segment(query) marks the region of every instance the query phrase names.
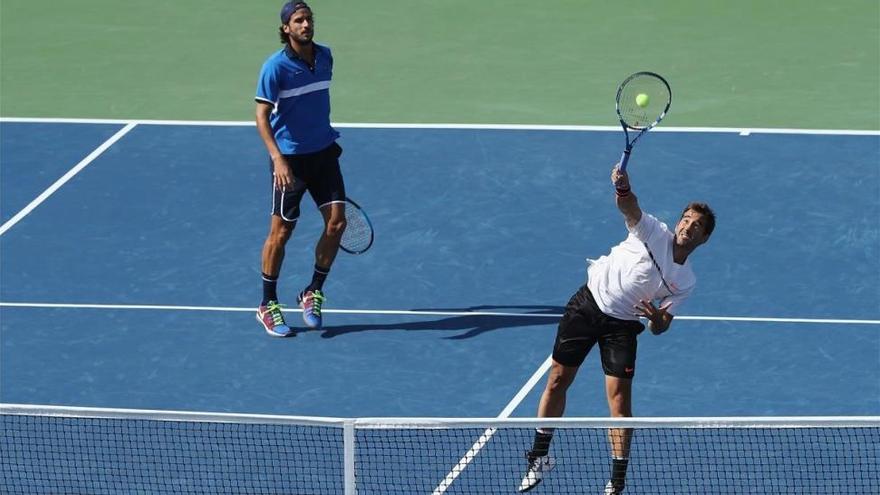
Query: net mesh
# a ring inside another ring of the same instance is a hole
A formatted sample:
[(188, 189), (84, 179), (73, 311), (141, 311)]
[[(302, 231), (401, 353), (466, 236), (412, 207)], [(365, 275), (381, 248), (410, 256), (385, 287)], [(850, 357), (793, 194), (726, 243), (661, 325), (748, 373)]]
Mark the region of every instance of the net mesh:
[[(880, 439), (879, 431), (854, 428), (810, 429), (782, 428), (732, 429), (728, 428), (672, 429), (640, 428), (633, 435), (626, 479), (626, 494), (645, 494), (880, 493), (877, 444)], [(460, 462), (474, 441), (484, 433), (479, 429), (358, 432), (359, 449), (366, 449), (370, 455), (357, 457), (358, 493), (409, 494), (514, 494), (527, 470), (525, 451), (531, 447), (534, 430), (526, 428), (499, 428), (488, 443), (467, 461)], [(607, 430), (599, 428), (557, 429), (550, 451), (557, 463), (532, 493), (561, 494), (601, 493), (612, 475)], [(430, 445), (443, 445), (442, 449), (429, 449)]]
[(640, 130), (654, 125), (667, 113), (671, 100), (671, 92), (669, 86), (660, 78), (650, 73), (638, 73), (627, 79), (618, 90), (617, 101), (617, 111), (621, 120), (630, 128)]
[[(416, 420), (311, 420), (300, 418), (202, 414), (195, 419), (167, 413), (131, 414), (119, 409), (103, 418), (97, 409), (80, 418), (81, 411), (17, 411), (0, 413), (0, 493), (120, 493), (375, 494), (514, 494), (527, 470), (525, 452), (531, 448), (536, 426), (547, 422), (504, 420), (435, 420), (426, 425)], [(735, 420), (702, 419), (645, 421), (634, 425), (626, 477), (626, 494), (880, 493), (880, 418), (874, 417), (854, 421), (798, 420), (779, 424), (750, 426)], [(532, 493), (602, 493), (611, 471), (607, 429), (621, 422), (569, 419), (551, 424), (556, 428), (549, 452), (557, 463)]]
[(15, 415), (2, 417), (2, 436), (0, 446), (0, 492), (13, 494), (108, 494), (131, 493), (168, 494), (243, 493), (291, 493), (340, 494), (343, 486), (342, 433), (339, 429), (311, 426), (170, 421), (126, 419), (49, 417)]

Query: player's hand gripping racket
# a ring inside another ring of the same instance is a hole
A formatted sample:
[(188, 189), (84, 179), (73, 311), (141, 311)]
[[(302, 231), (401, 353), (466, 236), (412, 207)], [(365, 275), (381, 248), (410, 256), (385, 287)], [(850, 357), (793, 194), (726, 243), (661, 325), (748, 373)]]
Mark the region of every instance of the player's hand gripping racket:
[[(625, 171), (633, 146), (638, 139), (662, 120), (668, 111), (671, 104), (671, 89), (666, 80), (658, 74), (650, 72), (638, 72), (631, 75), (622, 82), (617, 90), (616, 105), (617, 112), (626, 137), (626, 146), (621, 158), (619, 166), (619, 171)], [(639, 132), (631, 141), (629, 133), (630, 130)]]
[(367, 251), (372, 245), (374, 238), (374, 233), (372, 225), (367, 215), (359, 205), (349, 198), (346, 198), (345, 205), (346, 228), (343, 233), (340, 245), (341, 249), (350, 254), (361, 254)]

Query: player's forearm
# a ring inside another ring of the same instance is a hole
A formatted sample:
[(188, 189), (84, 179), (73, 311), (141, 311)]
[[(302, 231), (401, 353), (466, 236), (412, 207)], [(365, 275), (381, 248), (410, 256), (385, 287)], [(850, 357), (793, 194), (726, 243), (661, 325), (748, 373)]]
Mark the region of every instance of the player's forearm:
[(616, 205), (623, 215), (626, 222), (630, 227), (637, 225), (640, 219), (642, 213), (636, 196), (632, 191), (628, 189), (624, 191), (618, 189), (615, 191), (616, 197)]
[(637, 225), (641, 217), (641, 213), (636, 196), (632, 191), (627, 172), (621, 171), (616, 164), (611, 173), (611, 182), (615, 189), (617, 207), (623, 214), (626, 222), (629, 227)]

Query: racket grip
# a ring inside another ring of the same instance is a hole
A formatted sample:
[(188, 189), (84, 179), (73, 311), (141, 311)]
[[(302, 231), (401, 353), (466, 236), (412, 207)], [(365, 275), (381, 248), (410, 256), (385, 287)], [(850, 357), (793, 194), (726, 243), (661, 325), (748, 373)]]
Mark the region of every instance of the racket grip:
[(628, 149), (624, 151), (622, 155), (619, 163), (618, 168), (621, 172), (625, 172), (627, 164), (630, 157), (630, 155), (631, 151)]

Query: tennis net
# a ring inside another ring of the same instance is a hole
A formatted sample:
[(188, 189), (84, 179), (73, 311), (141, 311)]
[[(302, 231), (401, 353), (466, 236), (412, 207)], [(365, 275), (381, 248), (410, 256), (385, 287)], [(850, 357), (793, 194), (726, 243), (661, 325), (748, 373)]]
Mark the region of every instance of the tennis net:
[(626, 483), (626, 494), (880, 493), (880, 417), (828, 417), (529, 419), (324, 418), (0, 404), (0, 490), (4, 493), (114, 493), (207, 493), (343, 495), (514, 494), (528, 466), (524, 454), (531, 446), (535, 428), (555, 428), (550, 453), (557, 463), (532, 494), (603, 493), (610, 471), (608, 428), (633, 428)]

